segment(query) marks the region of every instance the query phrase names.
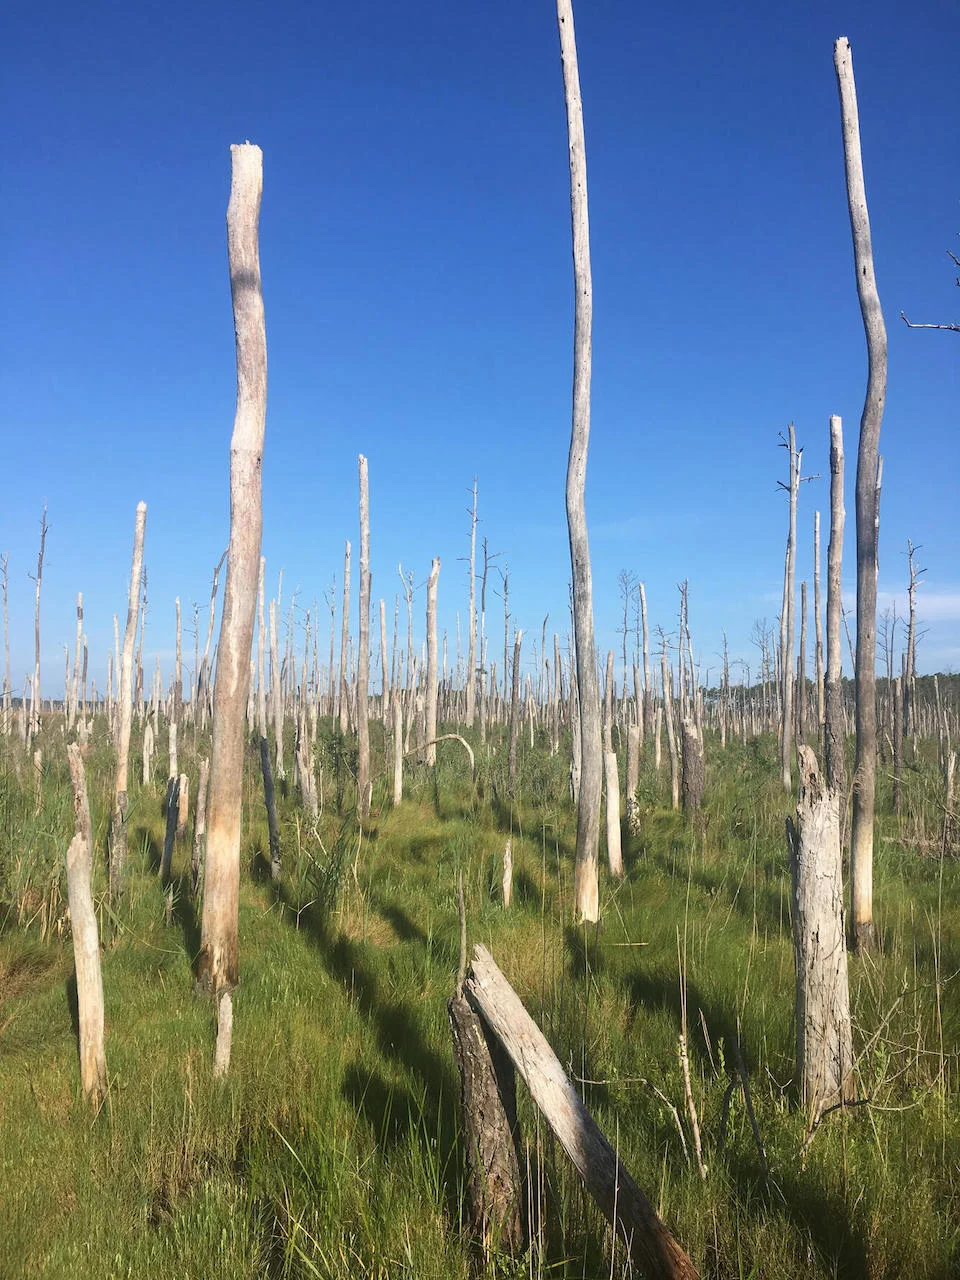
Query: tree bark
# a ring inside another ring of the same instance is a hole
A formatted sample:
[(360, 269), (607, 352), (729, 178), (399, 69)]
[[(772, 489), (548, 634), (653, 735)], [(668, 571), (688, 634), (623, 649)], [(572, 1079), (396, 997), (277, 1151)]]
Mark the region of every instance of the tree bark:
[(129, 746), (132, 723), (133, 661), (139, 606), (147, 503), (139, 502), (136, 511), (135, 531), (128, 599), (128, 609), (120, 667), (116, 745), (117, 763), (109, 856), (110, 897), (115, 899), (120, 895), (127, 850), (126, 830)]
[(831, 414), (830, 421), (831, 516), (828, 550), (827, 621), (827, 655), (824, 732), (825, 769), (827, 786), (841, 797), (841, 838), (845, 827), (846, 786), (845, 733), (842, 702), (842, 653), (841, 630), (842, 596), (842, 558), (845, 515), (843, 491), (844, 483), (844, 455), (841, 417)]
[(787, 836), (791, 862), (796, 990), (797, 1061), (803, 1104), (814, 1123), (823, 1109), (854, 1097), (853, 1058), (843, 908), (839, 795), (822, 782), (814, 753), (807, 746), (799, 746), (800, 783), (796, 824), (787, 819)]
[(260, 759), (268, 826), (268, 835), (271, 871), (271, 878), (275, 884), (280, 878), (282, 855), (282, 848), (276, 802), (275, 788), (270, 759), (269, 745), (265, 737), (260, 737)]
[(789, 484), (789, 524), (784, 573), (783, 603), (781, 614), (781, 685), (782, 689), (781, 708), (781, 763), (782, 783), (785, 790), (790, 790), (792, 786), (794, 676), (793, 672), (796, 544), (796, 523), (800, 473), (800, 455), (796, 449), (794, 424), (788, 426)]
[(582, 920), (594, 923), (599, 919), (598, 847), (602, 781), (602, 754), (599, 694), (595, 656), (591, 566), (585, 506), (586, 467), (589, 441), (592, 326), (592, 289), (584, 128), (571, 0), (556, 0), (567, 115), (575, 292), (574, 358), (571, 437), (566, 484), (566, 504), (573, 584), (574, 629), (580, 716), (581, 754), (575, 873), (575, 907)]
[(349, 690), (348, 686), (349, 674), (347, 659), (349, 635), (350, 582), (351, 568), (351, 543), (346, 541), (345, 546), (342, 617), (341, 626), (341, 640), (339, 661), (338, 708), (338, 719), (340, 732), (344, 734), (348, 731), (349, 725), (348, 705), (349, 701)]
[(879, 515), (878, 472), (879, 437), (885, 401), (887, 372), (887, 337), (876, 283), (862, 165), (857, 100), (849, 41), (842, 37), (836, 41), (834, 58), (840, 97), (848, 206), (852, 233), (857, 288), (868, 351), (868, 379), (860, 427), (856, 489), (857, 567), (856, 745), (850, 873), (851, 889), (851, 937), (854, 948), (870, 950), (875, 946), (872, 905), (877, 732), (875, 651), (876, 647), (877, 545)]
[(682, 742), (682, 806), (685, 812), (691, 813), (699, 810), (702, 802), (704, 783), (704, 765), (702, 741), (695, 722), (689, 717), (683, 721), (681, 728)]
[(477, 480), (475, 476), (473, 486), (473, 505), (471, 511), (471, 526), (469, 572), (468, 654), (466, 678), (466, 699), (465, 716), (467, 727), (473, 727), (476, 708), (477, 654), (477, 623), (475, 591), (476, 587), (476, 539), (477, 517)]
[(78, 1007), (80, 1067), (83, 1093), (95, 1108), (99, 1107), (107, 1088), (107, 1072), (104, 1043), (104, 998), (97, 924), (92, 894), (93, 838), (83, 759), (79, 745), (69, 743), (67, 751), (74, 796), (76, 830), (66, 855), (68, 901), (73, 939)]
[(522, 629), (516, 632), (514, 643), (510, 705), (509, 746), (508, 759), (508, 780), (511, 788), (515, 787), (517, 772), (517, 751), (519, 732), (520, 698), (520, 668)]
[(191, 882), (193, 897), (198, 897), (203, 875), (204, 853), (206, 830), (206, 808), (209, 777), (209, 757), (203, 757), (199, 762), (199, 775), (195, 811), (194, 834), (191, 855)]
[(233, 173), (227, 218), (229, 261), (236, 336), (237, 370), (237, 406), (231, 449), (231, 517), (226, 579), (213, 698), (212, 745), (207, 808), (207, 844), (198, 985), (212, 993), (223, 1016), (230, 1002), (223, 1000), (238, 982), (238, 922), (244, 725), (262, 536), (262, 468), (267, 386), (267, 353), (258, 246), (258, 224), (262, 190), (262, 152), (256, 145), (231, 146)]
[(534, 1099), (604, 1215), (628, 1249), (636, 1265), (652, 1280), (695, 1280), (697, 1272), (687, 1255), (665, 1226), (594, 1121), (543, 1035), (484, 946), (475, 946), (472, 971), (464, 986), (465, 995), (506, 1049), (515, 1067), (527, 1084)]

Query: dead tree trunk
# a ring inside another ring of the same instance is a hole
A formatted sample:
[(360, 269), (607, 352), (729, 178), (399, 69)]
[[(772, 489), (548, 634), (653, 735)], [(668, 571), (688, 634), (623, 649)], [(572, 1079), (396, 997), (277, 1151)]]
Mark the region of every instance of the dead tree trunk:
[(636, 1265), (652, 1280), (695, 1280), (697, 1273), (693, 1264), (642, 1193), (591, 1116), (543, 1035), (484, 946), (475, 946), (472, 971), (464, 986), (465, 995), (506, 1049), (514, 1065), (526, 1082), (533, 1098), (619, 1239), (623, 1241)]
[(841, 417), (830, 415), (831, 516), (828, 553), (827, 618), (827, 654), (824, 731), (825, 769), (827, 786), (841, 797), (841, 838), (845, 827), (846, 791), (845, 732), (843, 715), (841, 674), (842, 664), (841, 622), (842, 604), (842, 559), (845, 513), (843, 496), (844, 474), (844, 455)]
[(639, 724), (632, 723), (628, 726), (627, 735), (626, 776), (626, 816), (630, 835), (636, 837), (639, 833), (639, 810), (636, 795), (639, 779), (639, 764), (641, 733)]
[(797, 1064), (803, 1104), (814, 1123), (823, 1109), (854, 1097), (853, 1060), (846, 950), (844, 934), (839, 795), (822, 782), (813, 751), (805, 746), (799, 746), (800, 783), (796, 823), (786, 820), (792, 879), (794, 944), (796, 981)]
[(40, 647), (40, 609), (42, 576), (45, 551), (45, 541), (48, 530), (46, 517), (47, 509), (44, 504), (41, 522), (41, 532), (37, 571), (35, 582), (35, 663), (33, 680), (31, 686), (31, 702), (28, 735), (28, 744), (39, 731), (41, 725)]
[(814, 532), (814, 602), (815, 624), (815, 663), (817, 702), (817, 729), (818, 737), (822, 732), (825, 716), (824, 658), (821, 603), (821, 565), (820, 542), (820, 511), (815, 513)]
[(607, 656), (603, 727), (603, 746), (606, 834), (609, 871), (617, 878), (623, 877), (622, 845), (620, 821), (620, 795), (617, 757), (613, 747), (613, 739), (614, 655), (611, 649)]
[(109, 853), (110, 896), (116, 900), (120, 892), (127, 851), (126, 830), (129, 744), (132, 724), (133, 660), (139, 607), (146, 514), (146, 503), (140, 502), (137, 506), (126, 624), (120, 668), (116, 745), (117, 767)]
[(575, 318), (572, 425), (566, 484), (566, 506), (572, 569), (574, 626), (580, 718), (581, 754), (575, 873), (575, 906), (582, 920), (595, 923), (599, 918), (598, 846), (602, 780), (602, 756), (599, 694), (595, 656), (591, 566), (585, 504), (585, 485), (590, 426), (592, 299), (586, 164), (582, 106), (571, 0), (556, 0), (567, 115), (575, 291)]
[(685, 812), (691, 813), (699, 810), (702, 802), (704, 783), (704, 762), (701, 736), (694, 721), (689, 717), (683, 721), (681, 728), (682, 742), (682, 806)]
[(366, 457), (359, 455), (359, 468), (360, 561), (357, 684), (358, 764), (357, 785), (358, 789), (357, 804), (359, 818), (364, 819), (369, 816), (371, 795), (369, 730), (368, 722), (369, 682), (369, 625), (371, 577), (369, 564), (370, 559), (368, 467)]
[(875, 944), (872, 903), (877, 734), (875, 652), (876, 648), (877, 548), (879, 513), (878, 472), (879, 437), (885, 401), (887, 370), (887, 338), (875, 277), (861, 154), (857, 100), (849, 40), (842, 38), (836, 41), (834, 58), (840, 96), (848, 207), (852, 233), (857, 287), (868, 352), (868, 380), (861, 419), (856, 488), (857, 567), (856, 746), (850, 869), (851, 892), (851, 937), (854, 948), (872, 950)]
[(274, 782), (271, 765), (269, 746), (266, 737), (260, 737), (260, 759), (268, 826), (268, 834), (271, 870), (271, 878), (275, 884), (280, 879), (282, 851)]
[(244, 726), (262, 536), (262, 467), (267, 387), (267, 353), (258, 246), (258, 224), (262, 190), (262, 152), (258, 146), (246, 144), (231, 147), (233, 174), (227, 218), (229, 259), (236, 337), (237, 369), (237, 406), (231, 449), (231, 517), (226, 579), (213, 698), (212, 745), (207, 814), (208, 827), (198, 984), (213, 995), (218, 1013), (218, 1074), (229, 1064), (232, 1021), (231, 992), (238, 982), (238, 922)]
[(509, 745), (508, 762), (508, 779), (511, 790), (515, 785), (517, 772), (517, 752), (519, 733), (520, 705), (520, 668), (522, 628), (515, 633), (510, 704)]
[(518, 1129), (514, 1067), (504, 1049), (459, 990), (448, 1002), (454, 1054), (461, 1081), (461, 1111), (467, 1167), (468, 1232), (481, 1245), (485, 1257), (495, 1252), (511, 1256), (523, 1248), (522, 1186), (517, 1146)]
[(202, 882), (206, 828), (206, 809), (209, 774), (209, 757), (203, 757), (199, 762), (199, 775), (195, 811), (194, 832), (191, 855), (191, 886), (194, 899), (198, 896)]
[(104, 1044), (104, 999), (97, 923), (92, 894), (93, 838), (83, 759), (79, 745), (69, 743), (67, 751), (74, 796), (75, 833), (66, 855), (68, 901), (73, 939), (78, 1006), (80, 1067), (83, 1093), (96, 1109), (107, 1090), (107, 1071)]
[(468, 654), (466, 678), (466, 701), (465, 716), (467, 727), (473, 727), (475, 717), (477, 669), (477, 622), (475, 589), (476, 591), (476, 540), (477, 518), (477, 480), (475, 476), (473, 486), (473, 503), (471, 511), (471, 526), (469, 572)]
[(671, 773), (671, 803), (674, 810), (679, 807), (680, 795), (678, 757), (676, 738), (673, 719), (672, 690), (673, 677), (667, 661), (666, 644), (665, 639), (661, 657), (662, 674), (663, 716), (666, 726)]
[(436, 766), (436, 753), (438, 686), (437, 598), (438, 579), (441, 565), (440, 558), (433, 558), (427, 585), (427, 663), (425, 709), (425, 761), (430, 766)]
[(793, 719), (794, 685), (793, 661), (795, 600), (796, 528), (797, 504), (800, 479), (801, 454), (796, 450), (794, 424), (788, 426), (788, 437), (785, 443), (789, 457), (789, 484), (787, 488), (789, 496), (789, 526), (785, 560), (783, 598), (780, 629), (781, 689), (781, 771), (784, 790), (791, 790), (794, 728)]

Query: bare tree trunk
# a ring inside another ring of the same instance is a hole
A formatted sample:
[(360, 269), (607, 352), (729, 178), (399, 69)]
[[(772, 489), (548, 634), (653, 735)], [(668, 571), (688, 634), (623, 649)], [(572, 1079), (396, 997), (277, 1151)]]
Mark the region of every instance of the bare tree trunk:
[(581, 761), (578, 810), (575, 878), (575, 903), (578, 914), (586, 922), (599, 920), (598, 846), (602, 780), (602, 755), (599, 694), (595, 657), (591, 567), (585, 505), (585, 485), (590, 426), (592, 292), (584, 128), (571, 0), (557, 0), (557, 7), (567, 116), (575, 289), (575, 320), (572, 426), (566, 485), (566, 503), (572, 570), (574, 626), (581, 737)]
[(678, 758), (677, 746), (673, 720), (672, 695), (672, 674), (669, 669), (666, 652), (666, 641), (661, 656), (663, 696), (663, 716), (666, 726), (671, 773), (671, 803), (674, 810), (678, 809), (680, 796)]
[(393, 739), (394, 761), (393, 802), (394, 808), (402, 802), (404, 745), (403, 740), (403, 720), (402, 701), (399, 690), (395, 687), (393, 697)]
[(73, 788), (76, 828), (66, 858), (68, 900), (73, 938), (79, 1021), (79, 1045), (82, 1089), (85, 1097), (98, 1108), (107, 1090), (107, 1071), (104, 1044), (104, 999), (97, 924), (92, 894), (93, 838), (83, 759), (79, 745), (68, 744), (67, 752)]
[(821, 565), (820, 542), (820, 514), (818, 510), (815, 514), (814, 531), (814, 601), (815, 623), (815, 643), (816, 649), (815, 660), (817, 698), (817, 714), (818, 736), (822, 731), (825, 715), (824, 657), (821, 604)]
[(10, 732), (12, 715), (12, 694), (8, 602), (8, 571), (9, 553), (5, 553), (2, 562), (2, 585), (3, 617), (5, 653), (5, 670), (3, 700), (3, 722), (2, 729), (5, 735)]
[(469, 574), (468, 653), (466, 679), (466, 704), (465, 717), (467, 726), (472, 727), (475, 719), (477, 667), (477, 624), (475, 591), (476, 581), (476, 539), (477, 517), (477, 480), (475, 476), (473, 486), (473, 503), (471, 511), (471, 528)]
[(207, 808), (207, 843), (198, 984), (214, 996), (220, 1025), (218, 1041), (227, 1036), (226, 1063), (218, 1047), (218, 1072), (225, 1071), (229, 1062), (228, 1022), (232, 1026), (231, 992), (238, 982), (238, 922), (244, 721), (261, 549), (262, 521), (262, 465), (267, 389), (267, 354), (258, 247), (258, 225), (262, 188), (262, 152), (256, 145), (232, 145), (233, 176), (227, 217), (229, 260), (236, 335), (238, 387), (236, 416), (231, 447), (231, 519), (226, 581), (214, 686), (211, 760)]
[(903, 680), (899, 677), (892, 680), (892, 723), (893, 805), (895, 813), (899, 815), (901, 810), (902, 772), (902, 754), (904, 735), (903, 698)]
[(879, 513), (878, 476), (879, 437), (886, 393), (887, 359), (886, 332), (876, 283), (863, 174), (856, 93), (849, 40), (841, 38), (835, 44), (835, 65), (840, 96), (848, 205), (853, 242), (856, 280), (868, 351), (868, 379), (861, 421), (856, 487), (857, 566), (856, 743), (850, 873), (851, 889), (851, 937), (854, 948), (872, 950), (875, 944), (872, 905), (877, 732), (875, 651), (876, 647), (877, 546)]
[(370, 752), (368, 718), (369, 692), (369, 627), (371, 576), (370, 571), (369, 494), (367, 458), (359, 455), (360, 559), (358, 656), (357, 677), (358, 775), (358, 791), (357, 804), (359, 817), (364, 820), (369, 816), (371, 796), (370, 769)]
[(387, 639), (385, 601), (380, 599), (379, 604), (380, 626), (380, 637), (382, 680), (381, 709), (381, 718), (385, 731), (388, 724), (390, 699), (390, 684), (387, 651)]
[(517, 749), (519, 733), (520, 701), (520, 668), (522, 628), (515, 633), (510, 704), (509, 747), (508, 762), (508, 780), (511, 788), (515, 786), (517, 771)]
[(427, 585), (427, 662), (425, 712), (425, 761), (430, 766), (436, 765), (436, 753), (438, 685), (437, 603), (438, 580), (441, 564), (439, 558), (433, 558)]
[(652, 696), (652, 685), (649, 649), (649, 638), (645, 584), (641, 581), (638, 586), (641, 609), (644, 686), (644, 703), (643, 726), (649, 725), (651, 718)]
[(603, 724), (602, 728), (605, 798), (606, 835), (609, 870), (615, 878), (623, 877), (622, 846), (620, 820), (620, 797), (617, 758), (613, 748), (612, 730), (613, 726), (614, 670), (614, 653), (610, 649), (607, 656)]
[(464, 986), (465, 995), (503, 1045), (529, 1088), (534, 1101), (543, 1114), (601, 1210), (631, 1254), (634, 1263), (652, 1280), (697, 1280), (694, 1265), (656, 1213), (598, 1127), (562, 1067), (552, 1049), (485, 947), (475, 946), (472, 971)]
[(814, 1123), (823, 1109), (854, 1097), (852, 1040), (845, 941), (844, 937), (839, 795), (822, 782), (813, 751), (802, 745), (798, 749), (800, 783), (796, 824), (787, 819), (787, 834), (791, 862), (796, 989), (797, 1058), (803, 1103)]
[(35, 663), (33, 680), (31, 686), (31, 703), (28, 733), (28, 744), (39, 731), (41, 726), (40, 648), (40, 606), (43, 565), (45, 550), (45, 541), (48, 530), (46, 517), (47, 509), (44, 504), (41, 522), (41, 533), (37, 572), (35, 580)]
[(191, 884), (193, 896), (195, 900), (199, 893), (203, 875), (204, 853), (206, 830), (206, 810), (209, 775), (209, 757), (203, 757), (199, 762), (199, 775), (196, 800), (194, 832), (191, 856)]
[(342, 619), (341, 626), (341, 641), (339, 663), (338, 704), (338, 716), (340, 733), (345, 734), (349, 727), (348, 707), (349, 701), (347, 654), (349, 638), (350, 581), (351, 567), (351, 544), (346, 540), (345, 547)]
[(128, 609), (120, 668), (116, 745), (117, 767), (109, 853), (110, 896), (116, 900), (120, 892), (127, 851), (126, 829), (129, 745), (132, 724), (133, 658), (139, 607), (147, 503), (140, 502), (137, 507), (128, 601)]
[(843, 716), (841, 672), (842, 666), (841, 622), (842, 602), (842, 559), (845, 513), (843, 496), (844, 478), (844, 455), (841, 417), (830, 415), (831, 518), (828, 551), (827, 623), (827, 657), (824, 732), (826, 786), (840, 796), (841, 838), (845, 827), (846, 787), (845, 733)]
[(626, 814), (629, 832), (633, 837), (639, 834), (639, 811), (636, 796), (639, 778), (639, 762), (641, 737), (639, 724), (630, 723), (627, 730), (626, 779)]
[(801, 580), (801, 617), (800, 640), (798, 659), (798, 715), (797, 720), (798, 738), (801, 742), (805, 738), (808, 726), (808, 696), (806, 676), (807, 607), (807, 601), (806, 580)]
[(780, 646), (782, 695), (781, 706), (781, 773), (784, 790), (791, 790), (792, 784), (794, 679), (793, 670), (796, 542), (796, 522), (801, 460), (795, 444), (795, 430), (792, 422), (788, 428), (787, 446), (789, 458), (789, 526), (785, 564)]
[(280, 878), (282, 859), (282, 850), (274, 782), (270, 758), (269, 745), (265, 737), (261, 737), (259, 750), (265, 802), (268, 824), (268, 834), (271, 870), (271, 877), (275, 884)]
[(701, 807), (704, 785), (704, 762), (701, 736), (694, 721), (689, 717), (683, 721), (681, 728), (682, 742), (682, 804), (685, 812), (695, 812)]

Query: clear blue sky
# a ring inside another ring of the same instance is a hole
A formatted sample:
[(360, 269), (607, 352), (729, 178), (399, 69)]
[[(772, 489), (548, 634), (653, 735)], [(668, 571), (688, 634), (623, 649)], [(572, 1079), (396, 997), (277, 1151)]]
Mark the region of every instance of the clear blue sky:
[[(147, 500), (148, 654), (173, 650), (173, 600), (206, 602), (211, 571), (228, 539), (228, 457), (236, 376), (224, 230), (231, 142), (255, 140), (265, 151), (261, 249), (269, 348), (264, 547), (270, 577), (309, 606), (341, 571), (343, 538), (356, 539), (357, 453), (370, 458), (374, 597), (394, 602), (398, 560), (424, 582), (432, 555), (441, 556), (440, 609), (453, 649), (454, 609), (466, 613), (469, 485), (479, 476), (481, 531), (510, 570), (511, 602), (528, 637), (567, 628), (568, 555), (563, 497), (570, 414), (572, 291), (565, 117), (555, 13), (552, 3), (260, 4), (68, 5), (40, 3), (7, 12), (2, 107), (7, 124), (1, 213), (0, 398), (5, 441), (0, 551), (9, 551), (14, 684), (32, 667), (33, 582), (41, 506), (50, 508), (43, 610), (43, 692), (59, 694), (77, 590), (85, 592), (92, 670), (101, 688), (115, 611), (123, 619), (135, 503)], [(960, 320), (960, 298), (946, 250), (959, 247), (956, 103), (960, 13), (954, 3), (650, 6), (580, 1), (576, 13), (587, 144), (595, 303), (593, 422), (587, 492), (599, 644), (616, 645), (619, 570), (645, 579), (652, 623), (674, 629), (679, 580), (689, 578), (695, 650), (714, 668), (724, 627), (732, 649), (756, 666), (753, 620), (777, 617), (787, 512), (775, 482), (787, 472), (777, 433), (795, 420), (806, 473), (827, 473), (828, 414), (843, 414), (848, 460), (847, 586), (853, 588), (853, 479), (866, 361), (853, 272), (832, 49), (840, 33), (852, 40), (879, 287), (891, 338), (880, 566), (881, 605), (905, 587), (907, 537), (923, 547), (921, 670), (960, 667), (960, 540), (957, 517), (960, 336), (905, 329), (900, 319)], [(811, 576), (813, 509), (829, 510), (827, 479), (803, 487), (799, 576)], [(496, 598), (491, 635), (502, 635)]]

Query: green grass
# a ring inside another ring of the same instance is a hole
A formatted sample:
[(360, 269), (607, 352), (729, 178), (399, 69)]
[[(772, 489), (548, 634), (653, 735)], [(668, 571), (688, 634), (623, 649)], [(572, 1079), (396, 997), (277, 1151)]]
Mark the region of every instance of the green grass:
[[(264, 873), (267, 842), (254, 755), (248, 761), (240, 930), (241, 960), (231, 1076), (212, 1081), (213, 1011), (192, 993), (191, 963), (199, 942), (185, 848), (175, 856), (177, 899), (169, 927), (155, 869), (162, 833), (162, 783), (131, 791), (128, 893), (115, 918), (101, 908), (110, 1092), (100, 1115), (91, 1115), (80, 1094), (70, 943), (59, 870), (73, 820), (62, 742), (48, 725), (39, 813), (30, 767), (8, 746), (0, 768), (0, 920), (0, 1275), (36, 1277), (434, 1277), (631, 1274), (628, 1263), (520, 1088), (531, 1198), (539, 1207), (528, 1256), (480, 1263), (462, 1234), (457, 1082), (445, 1009), (457, 963), (456, 875), (462, 869), (471, 939), (488, 945), (582, 1089), (597, 1119), (706, 1277), (948, 1277), (960, 1273), (960, 922), (958, 861), (936, 857), (936, 777), (927, 763), (908, 773), (900, 821), (882, 788), (874, 886), (882, 953), (850, 960), (860, 1091), (873, 1105), (828, 1116), (802, 1155), (806, 1126), (793, 1089), (793, 965), (783, 821), (791, 803), (780, 791), (774, 743), (708, 748), (707, 805), (694, 823), (663, 806), (669, 783), (647, 764), (641, 781), (642, 833), (626, 848), (627, 880), (616, 886), (602, 875), (603, 915), (599, 930), (571, 924), (574, 823), (562, 761), (526, 743), (518, 791), (509, 798), (503, 756), (478, 747), (479, 789), (472, 789), (458, 744), (441, 744), (436, 778), (410, 764), (406, 802), (392, 811), (378, 782), (372, 819), (361, 841), (351, 811), (350, 752), (321, 730), (325, 812), (313, 833), (291, 794), (281, 800), (285, 871), (278, 893)], [(657, 1090), (684, 1115), (677, 1042), (680, 1023), (678, 934), (685, 957), (691, 1064), (709, 1174), (704, 1185)], [(100, 725), (87, 764), (99, 852), (105, 847), (111, 752)], [(771, 1176), (765, 1176), (739, 1090), (723, 1105), (736, 1059), (737, 1029)], [(505, 836), (513, 834), (517, 897), (509, 913), (497, 901)], [(196, 780), (190, 730), (181, 735), (181, 761)]]

